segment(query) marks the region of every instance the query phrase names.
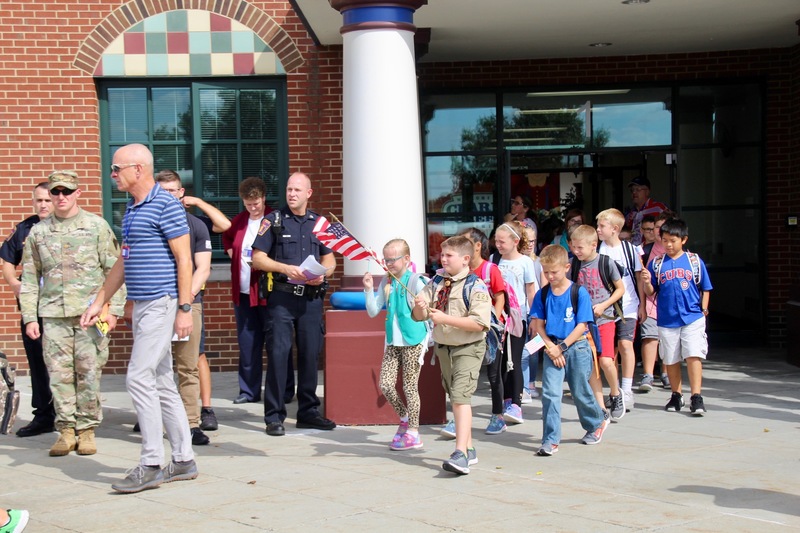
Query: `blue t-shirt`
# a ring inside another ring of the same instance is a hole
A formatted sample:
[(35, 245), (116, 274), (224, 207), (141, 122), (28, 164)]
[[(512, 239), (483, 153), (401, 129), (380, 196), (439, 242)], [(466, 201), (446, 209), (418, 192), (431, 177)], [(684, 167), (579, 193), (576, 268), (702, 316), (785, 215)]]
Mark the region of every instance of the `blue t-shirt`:
[[(585, 288), (580, 287), (578, 293), (578, 309), (576, 313), (572, 308), (570, 281), (570, 286), (560, 295), (554, 295), (551, 289), (547, 297), (547, 315), (545, 330), (548, 336), (552, 338), (564, 339), (573, 331), (577, 324), (593, 322), (593, 311), (590, 297)], [(545, 318), (540, 290), (536, 293), (531, 310), (530, 317), (541, 319)]]
[[(701, 294), (695, 282), (690, 261), (686, 253), (682, 253), (676, 260), (664, 254), (660, 272), (660, 281), (656, 282), (656, 274), (653, 260), (647, 267), (651, 274), (651, 284), (657, 293), (657, 300), (658, 310), (657, 323), (658, 327), (677, 328), (690, 324), (703, 317), (701, 306)], [(698, 257), (701, 276), (701, 289), (709, 292), (712, 288), (704, 262)]]
[[(133, 199), (129, 202), (123, 221), (123, 248), (127, 246), (128, 250), (123, 252), (125, 279), (129, 300), (154, 300), (166, 295), (177, 298), (177, 269), (176, 262), (169, 245), (170, 240), (189, 233), (186, 212), (181, 203), (156, 183), (153, 188), (142, 202), (135, 204)], [(124, 258), (126, 252), (128, 257)]]

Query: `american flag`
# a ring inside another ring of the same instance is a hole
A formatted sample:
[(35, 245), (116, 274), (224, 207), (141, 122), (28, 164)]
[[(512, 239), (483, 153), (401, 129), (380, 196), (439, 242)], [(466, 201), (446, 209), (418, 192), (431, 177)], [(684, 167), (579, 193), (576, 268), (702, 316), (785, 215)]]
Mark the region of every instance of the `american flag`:
[(314, 233), (321, 243), (331, 249), (338, 252), (348, 259), (355, 260), (360, 260), (372, 258), (376, 258), (375, 253), (365, 248), (356, 239), (341, 223), (337, 221), (332, 224), (327, 221), (324, 217), (320, 217), (313, 230)]

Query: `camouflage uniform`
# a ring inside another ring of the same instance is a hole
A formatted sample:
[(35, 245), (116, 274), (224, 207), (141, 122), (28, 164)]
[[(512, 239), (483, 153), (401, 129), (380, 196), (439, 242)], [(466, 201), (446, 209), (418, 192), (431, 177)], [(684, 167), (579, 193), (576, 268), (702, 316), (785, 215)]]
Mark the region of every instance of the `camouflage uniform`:
[[(50, 375), (50, 383), (56, 411), (56, 426), (58, 430), (69, 427), (79, 431), (98, 426), (103, 417), (100, 402), (100, 375), (108, 357), (108, 337), (102, 337), (94, 327), (83, 330), (79, 324), (80, 317), (87, 307), (97, 287), (102, 285), (107, 274), (119, 256), (119, 246), (112, 231), (104, 219), (80, 209), (76, 216), (60, 220), (55, 214), (33, 227), (25, 244), (23, 255), (22, 284), (20, 298), (23, 321), (27, 324), (42, 316), (44, 356)], [(109, 313), (119, 316), (123, 314), (125, 287), (112, 298)]]

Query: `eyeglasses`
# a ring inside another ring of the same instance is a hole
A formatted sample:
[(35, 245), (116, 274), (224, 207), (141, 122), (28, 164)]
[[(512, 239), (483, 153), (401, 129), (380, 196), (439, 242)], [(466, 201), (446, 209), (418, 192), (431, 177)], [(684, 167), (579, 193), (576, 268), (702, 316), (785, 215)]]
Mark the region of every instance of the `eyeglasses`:
[(398, 256), (400, 257), (392, 258), (384, 258), (384, 264), (388, 265), (392, 265), (393, 264), (397, 261), (404, 258), (406, 256)]
[(523, 202), (515, 200), (516, 199), (511, 199), (511, 204), (514, 205), (519, 206), (524, 205)]
[(73, 194), (77, 189), (76, 189), (57, 188), (59, 189), (54, 189), (50, 190), (50, 194), (54, 196), (58, 196), (61, 195), (65, 197), (67, 197)]
[(110, 167), (112, 173), (119, 173), (122, 169), (130, 167), (140, 165), (137, 163), (127, 163), (125, 164), (112, 164)]
[(182, 196), (178, 196), (181, 190), (182, 189), (177, 189), (163, 188), (162, 186), (163, 190), (164, 190), (172, 195), (177, 197), (178, 199), (182, 198)]

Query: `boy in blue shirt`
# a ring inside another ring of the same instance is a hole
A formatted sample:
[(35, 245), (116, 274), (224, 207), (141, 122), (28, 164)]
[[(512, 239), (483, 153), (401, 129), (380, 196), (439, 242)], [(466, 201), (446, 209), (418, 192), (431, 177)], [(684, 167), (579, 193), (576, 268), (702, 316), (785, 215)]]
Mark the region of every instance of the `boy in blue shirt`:
[[(589, 380), (593, 369), (593, 357), (590, 345), (586, 339), (587, 323), (594, 320), (590, 296), (584, 287), (578, 287), (577, 309), (573, 309), (571, 282), (566, 276), (571, 266), (566, 250), (559, 245), (549, 245), (543, 249), (540, 258), (544, 274), (550, 284), (537, 293), (533, 300), (530, 331), (532, 335), (539, 334), (545, 343), (545, 357), (543, 363), (542, 388), (543, 431), (542, 444), (536, 455), (550, 456), (557, 452), (561, 437), (561, 403), (565, 376), (569, 385), (582, 427), (587, 431), (581, 442), (588, 445), (598, 444), (610, 421), (605, 418), (589, 384)], [(542, 291), (547, 291), (545, 299)]]
[(688, 239), (688, 227), (684, 220), (673, 218), (665, 222), (661, 227), (660, 233), (665, 255), (652, 261), (643, 273), (642, 279), (645, 293), (649, 296), (657, 292), (659, 349), (663, 363), (666, 367), (671, 386), (672, 395), (664, 410), (678, 412), (684, 405), (682, 393), (681, 361), (685, 360), (691, 389), (690, 412), (697, 416), (703, 416), (706, 411), (701, 393), (702, 381), (702, 360), (706, 359), (708, 349), (705, 318), (708, 314), (709, 292), (712, 288), (704, 263), (697, 255), (684, 251), (683, 247)]

